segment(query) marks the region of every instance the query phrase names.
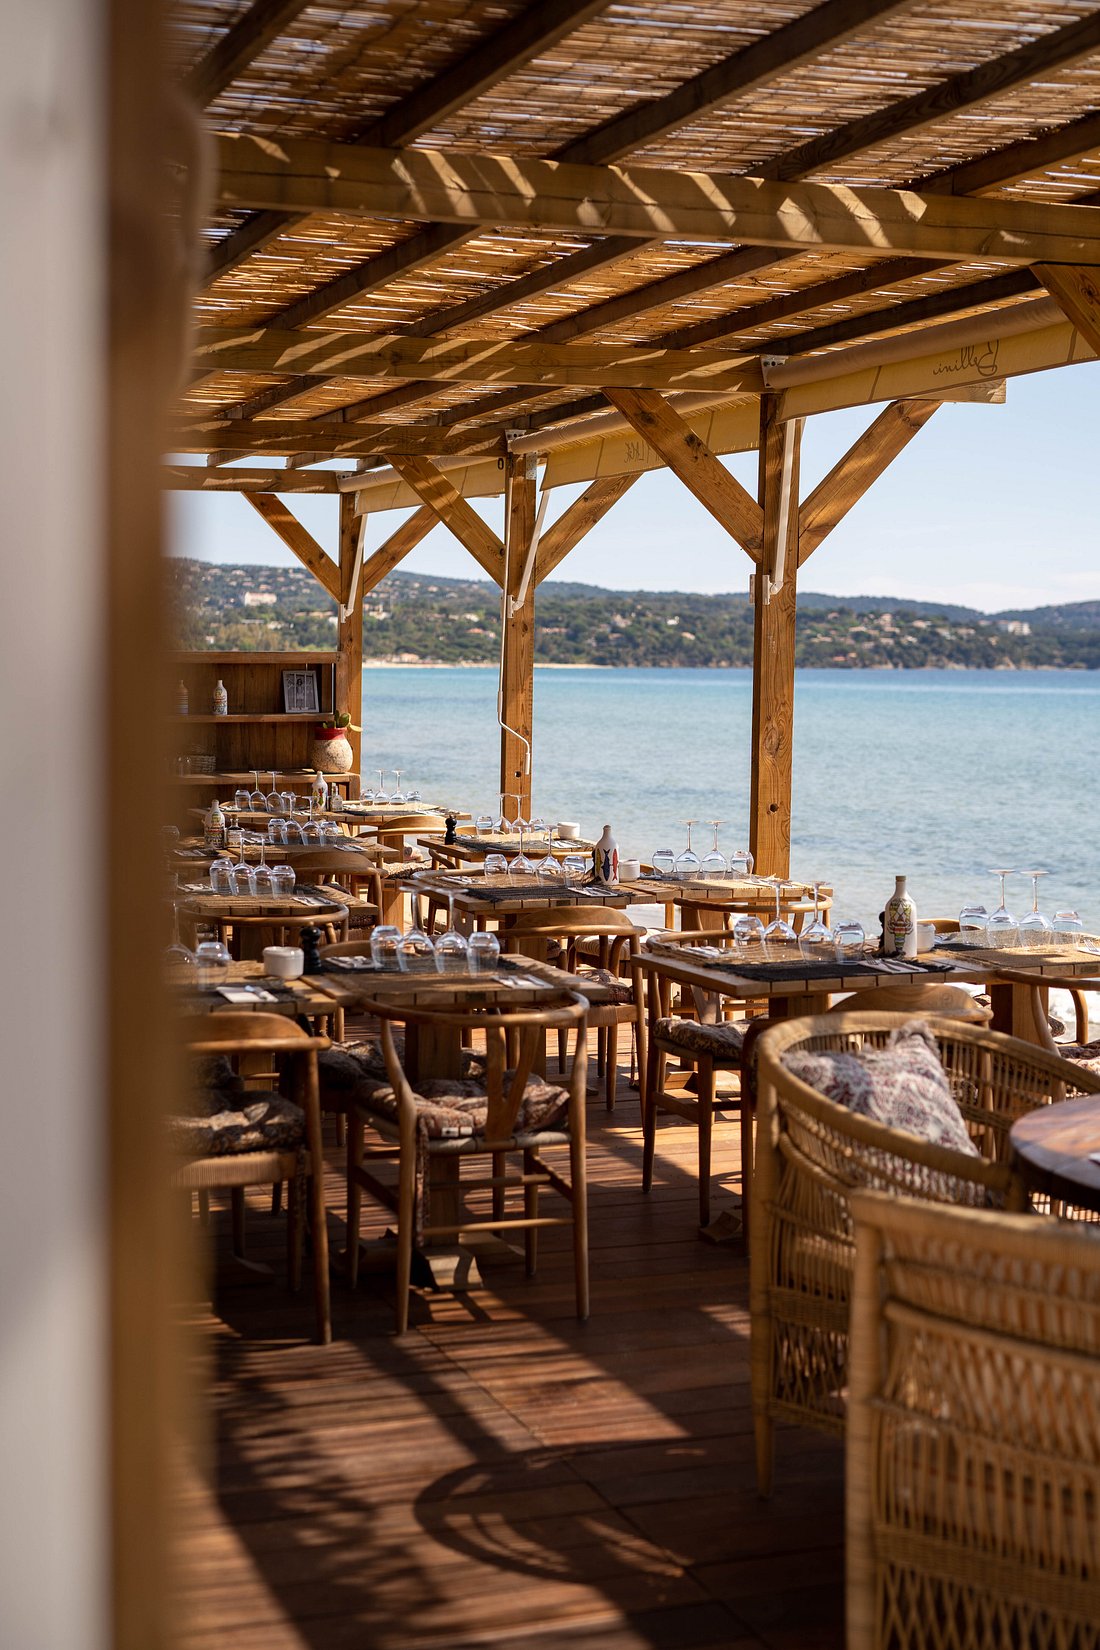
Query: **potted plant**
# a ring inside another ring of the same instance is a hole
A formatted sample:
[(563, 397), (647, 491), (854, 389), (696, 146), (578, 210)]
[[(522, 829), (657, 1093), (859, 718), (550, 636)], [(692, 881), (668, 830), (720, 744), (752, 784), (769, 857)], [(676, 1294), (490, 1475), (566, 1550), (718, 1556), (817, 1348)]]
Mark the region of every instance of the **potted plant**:
[(345, 732), (351, 725), (350, 715), (345, 712), (331, 714), (314, 727), (311, 755), (311, 766), (321, 772), (347, 773), (351, 771), (354, 760), (354, 752)]

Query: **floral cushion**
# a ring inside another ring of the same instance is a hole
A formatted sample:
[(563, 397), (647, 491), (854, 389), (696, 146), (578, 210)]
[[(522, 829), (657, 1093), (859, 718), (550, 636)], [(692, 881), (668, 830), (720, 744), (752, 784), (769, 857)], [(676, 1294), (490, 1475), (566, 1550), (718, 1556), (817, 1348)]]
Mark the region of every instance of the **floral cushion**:
[(971, 1141), (942, 1064), (934, 1037), (921, 1021), (912, 1021), (894, 1030), (884, 1050), (866, 1049), (859, 1053), (827, 1051), (798, 1051), (783, 1056), (783, 1064), (792, 1074), (828, 1098), (857, 1114), (975, 1158), (981, 1155)]
[(577, 970), (576, 978), (580, 981), (591, 981), (599, 984), (608, 991), (612, 1002), (616, 1004), (633, 1004), (634, 998), (632, 982), (624, 979), (605, 968), (595, 967), (584, 967)]
[[(336, 1044), (318, 1054), (320, 1097), (322, 1109), (332, 1111), (346, 1111), (353, 1098), (358, 1103), (368, 1103), (382, 1090), (393, 1103), (393, 1092), (390, 1086), (380, 1041)], [(484, 1071), (484, 1057), (469, 1051), (462, 1051), (463, 1070), (467, 1077), (478, 1077)], [(399, 1033), (394, 1036), (395, 1050), (399, 1063), (404, 1064), (405, 1054), (404, 1037)]]
[(656, 1037), (689, 1054), (701, 1054), (739, 1065), (744, 1037), (744, 1028), (740, 1023), (724, 1022), (716, 1024), (702, 1024), (692, 1019), (669, 1017), (657, 1019), (654, 1029)]
[(230, 1156), (263, 1151), (293, 1151), (304, 1145), (305, 1119), (301, 1108), (281, 1095), (253, 1092), (252, 1096), (222, 1096), (223, 1106), (205, 1115), (175, 1115), (168, 1118), (169, 1140), (172, 1150), (193, 1158)]
[(1100, 1076), (1100, 1041), (1094, 1041), (1084, 1045), (1077, 1044), (1061, 1045), (1056, 1049), (1059, 1056)]

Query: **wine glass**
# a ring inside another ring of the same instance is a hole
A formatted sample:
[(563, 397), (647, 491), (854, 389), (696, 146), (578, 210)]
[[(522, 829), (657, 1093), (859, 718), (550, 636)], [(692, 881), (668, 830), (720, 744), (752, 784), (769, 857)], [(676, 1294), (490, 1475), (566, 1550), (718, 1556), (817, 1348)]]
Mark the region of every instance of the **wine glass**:
[(716, 878), (725, 876), (728, 872), (729, 867), (726, 857), (718, 850), (718, 834), (720, 826), (725, 822), (717, 819), (709, 822), (713, 829), (713, 847), (703, 858), (700, 864), (700, 875), (704, 878)]
[(390, 801), (395, 804), (402, 805), (406, 803), (406, 798), (400, 787), (401, 774), (402, 770), (392, 770), (397, 783), (390, 797)]
[(833, 933), (835, 951), (838, 962), (843, 963), (857, 961), (862, 958), (866, 937), (864, 928), (857, 920), (851, 919), (836, 923)]
[(435, 950), (432, 940), (419, 926), (419, 919), (414, 915), (413, 925), (404, 934), (397, 948), (397, 957), (398, 967), (402, 972), (415, 973), (434, 972), (436, 967), (435, 958)]
[(525, 852), (525, 839), (527, 827), (527, 822), (521, 818), (516, 819), (516, 827), (519, 834), (520, 853), (514, 857), (509, 868), (511, 873), (517, 876), (534, 874), (535, 866)]
[(251, 892), (255, 897), (268, 899), (274, 897), (274, 883), (272, 871), (261, 858), (261, 862), (252, 870), (251, 885)]
[(832, 931), (820, 916), (820, 881), (814, 881), (812, 885), (814, 897), (814, 910), (813, 921), (799, 934), (799, 948), (803, 957), (813, 960), (823, 960), (835, 958), (836, 952), (835, 940)]
[(465, 973), (468, 968), (468, 939), (455, 929), (453, 913), (454, 894), (448, 896), (448, 928), (435, 942), (435, 965), (438, 973)]
[(271, 813), (282, 813), (282, 796), (277, 787), (277, 770), (269, 770), (271, 775), (271, 789), (266, 798), (266, 808)]
[(496, 968), (500, 954), (500, 945), (496, 934), (489, 931), (476, 931), (469, 938), (467, 952), (469, 969), (473, 973), (490, 973)]
[(675, 859), (675, 876), (682, 881), (690, 880), (699, 875), (700, 861), (699, 856), (692, 851), (691, 838), (691, 829), (696, 820), (690, 819), (683, 822), (687, 831), (687, 841), (686, 848)]
[(1018, 923), (1014, 915), (1008, 911), (1005, 902), (1005, 880), (1009, 874), (1015, 874), (1013, 868), (994, 869), (989, 873), (1000, 878), (1000, 905), (989, 917), (986, 928), (986, 944), (993, 948), (1014, 947), (1018, 942)]
[(675, 851), (670, 848), (660, 848), (652, 852), (651, 859), (651, 864), (654, 875), (663, 879), (671, 879), (675, 872)]
[(390, 924), (379, 924), (372, 930), (370, 938), (370, 948), (372, 960), (377, 967), (391, 971), (398, 967), (398, 948), (401, 942), (401, 931), (397, 926)]
[(378, 769), (379, 784), (373, 798), (375, 805), (386, 805), (391, 799), (385, 789), (384, 780), (385, 771), (382, 767)]
[(535, 867), (536, 874), (540, 882), (547, 884), (552, 884), (562, 879), (562, 866), (553, 854), (548, 844), (546, 855), (538, 861)]
[(1033, 901), (1031, 910), (1019, 919), (1018, 928), (1020, 944), (1025, 947), (1038, 948), (1049, 942), (1052, 932), (1051, 922), (1038, 909), (1038, 879), (1047, 873), (1043, 870), (1035, 869), (1021, 873), (1031, 877), (1033, 884)]
[(260, 769), (252, 770), (254, 785), (249, 797), (249, 805), (250, 811), (257, 811), (261, 812), (266, 810), (267, 797), (260, 787), (258, 776)]
[(985, 944), (989, 914), (982, 903), (965, 905), (959, 916), (959, 930), (961, 943), (968, 947), (980, 947)]
[(735, 920), (732, 930), (735, 946), (750, 955), (759, 955), (764, 944), (765, 930), (764, 925), (758, 916), (751, 914), (743, 914)]
[(507, 811), (505, 805), (508, 800), (519, 800), (508, 793), (501, 793), (499, 797), (500, 810), (496, 820), (496, 829), (503, 834), (510, 834), (513, 829), (513, 820)]
[(781, 879), (766, 879), (774, 884), (775, 915), (773, 921), (764, 929), (764, 943), (769, 950), (775, 952), (779, 958), (796, 952), (799, 944), (798, 936), (794, 928), (781, 914), (781, 895), (786, 883)]

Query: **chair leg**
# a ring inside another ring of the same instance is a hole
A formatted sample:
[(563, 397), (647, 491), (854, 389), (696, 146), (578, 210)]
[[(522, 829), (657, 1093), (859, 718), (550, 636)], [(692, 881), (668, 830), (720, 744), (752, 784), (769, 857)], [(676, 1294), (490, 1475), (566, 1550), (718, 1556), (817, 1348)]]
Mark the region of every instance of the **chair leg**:
[(335, 1116), (335, 1143), (338, 1149), (344, 1147), (346, 1143), (346, 1133), (347, 1127), (345, 1114), (341, 1112), (337, 1112)]
[(747, 1251), (750, 1240), (754, 1139), (752, 1098), (742, 1089), (740, 1109), (741, 1188), (742, 1192), (742, 1230)]
[[(503, 1221), (505, 1209), (505, 1187), (501, 1184), (492, 1186), (492, 1216), (495, 1221)], [(492, 1157), (492, 1174), (495, 1179), (501, 1178), (507, 1173), (507, 1160), (505, 1152), (493, 1152)]]
[[(415, 1201), (415, 1150), (402, 1148), (399, 1165), (396, 1301), (396, 1334), (401, 1335), (407, 1331), (408, 1325), (412, 1262)], [(424, 1187), (425, 1198), (430, 1196), (429, 1189)]]
[(589, 1265), (586, 1160), (584, 1139), (571, 1134), (570, 1155), (576, 1307), (577, 1318), (581, 1321), (587, 1321), (589, 1314)]
[(558, 1071), (559, 1075), (565, 1072), (567, 1058), (567, 1052), (568, 1036), (567, 1032), (563, 1030), (559, 1030), (557, 1034), (558, 1052)]
[(617, 1077), (618, 1034), (619, 1029), (617, 1020), (606, 1028), (606, 1110), (613, 1113), (615, 1106), (615, 1093)]
[(710, 1221), (710, 1192), (715, 1083), (713, 1062), (707, 1058), (700, 1058), (697, 1065), (697, 1087), (699, 1166), (699, 1222), (701, 1227), (706, 1227)]
[(774, 1462), (774, 1425), (770, 1417), (758, 1410), (754, 1414), (754, 1431), (757, 1485), (758, 1495), (766, 1500), (771, 1497)]
[(643, 1167), (642, 1190), (647, 1193), (651, 1188), (654, 1164), (657, 1103), (657, 1097), (663, 1091), (665, 1074), (665, 1056), (651, 1043), (647, 1065), (647, 1076), (642, 1108), (643, 1134)]
[(288, 1269), (291, 1290), (296, 1293), (300, 1290), (302, 1274), (304, 1187), (302, 1175), (295, 1175), (287, 1184), (287, 1223)]
[(245, 1258), (245, 1193), (243, 1187), (233, 1187), (231, 1191), (232, 1233), (232, 1241), (233, 1253), (240, 1258)]
[[(535, 1276), (537, 1264), (538, 1228), (528, 1226), (525, 1230), (525, 1258), (526, 1276), (531, 1277)], [(524, 1214), (527, 1219), (538, 1219), (539, 1184), (525, 1184), (524, 1189)], [(523, 1173), (528, 1176), (537, 1172), (537, 1160), (532, 1152), (526, 1150), (523, 1155)]]
[(282, 1209), (282, 1201), (283, 1187), (282, 1182), (276, 1182), (272, 1184), (271, 1201), (271, 1212), (273, 1216), (279, 1216)]
[(205, 1190), (199, 1190), (197, 1193), (198, 1211), (200, 1223), (204, 1226), (208, 1226), (210, 1221), (210, 1205), (209, 1192)]
[(357, 1284), (359, 1264), (362, 1188), (357, 1171), (363, 1166), (364, 1126), (358, 1114), (353, 1110), (348, 1114), (346, 1152), (347, 1206), (346, 1275), (349, 1286), (354, 1289)]

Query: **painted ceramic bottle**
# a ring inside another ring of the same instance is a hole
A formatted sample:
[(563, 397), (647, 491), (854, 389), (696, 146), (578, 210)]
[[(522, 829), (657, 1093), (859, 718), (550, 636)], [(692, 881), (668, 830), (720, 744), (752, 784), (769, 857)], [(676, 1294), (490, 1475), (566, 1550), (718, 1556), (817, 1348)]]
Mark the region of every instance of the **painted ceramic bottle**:
[(222, 680), (218, 678), (213, 695), (213, 714), (221, 716), (228, 715), (228, 704), (227, 691)]
[(177, 714), (184, 716), (189, 715), (189, 697), (187, 688), (182, 679), (178, 681), (177, 690)]
[(314, 809), (319, 813), (323, 813), (327, 806), (329, 790), (328, 782), (319, 770), (315, 774), (312, 784), (311, 791)]
[(605, 824), (602, 834), (593, 851), (593, 863), (595, 880), (606, 885), (616, 886), (619, 881), (619, 856), (618, 845), (611, 832), (610, 825)]
[(917, 912), (914, 902), (907, 892), (907, 877), (898, 875), (896, 879), (895, 891), (885, 905), (883, 930), (884, 938), (884, 953), (902, 958), (914, 958), (917, 954)]
[(204, 826), (204, 846), (208, 849), (220, 849), (226, 847), (226, 819), (219, 802), (216, 798), (205, 817)]

